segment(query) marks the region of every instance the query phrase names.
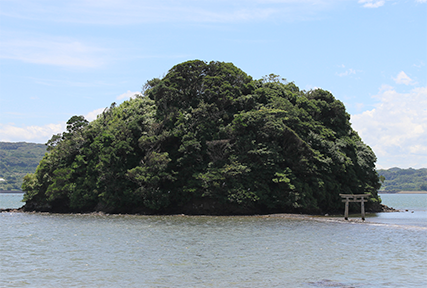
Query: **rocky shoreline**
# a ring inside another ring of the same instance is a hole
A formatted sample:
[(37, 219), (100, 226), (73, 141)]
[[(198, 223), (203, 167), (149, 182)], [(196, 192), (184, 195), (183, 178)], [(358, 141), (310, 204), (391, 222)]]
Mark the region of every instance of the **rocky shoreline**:
[(17, 212), (21, 212), (21, 213), (25, 212), (29, 212), (30, 211), (25, 211), (21, 208), (23, 207), (19, 208), (0, 208), (0, 213), (7, 212), (15, 213)]
[[(39, 211), (31, 209), (26, 209), (25, 205), (19, 208), (6, 208), (0, 209), (0, 213), (6, 212), (7, 213), (49, 213), (72, 214), (98, 214), (107, 215), (111, 214), (112, 215), (116, 214), (129, 215), (144, 215), (151, 216), (158, 215), (180, 215), (197, 216), (195, 215), (204, 216), (216, 216), (218, 215), (208, 214), (205, 215), (201, 214), (152, 214), (130, 213), (106, 213), (102, 211), (96, 211), (85, 213), (72, 213), (68, 212), (64, 213), (59, 212)], [(293, 217), (303, 217), (326, 216), (330, 216), (327, 214), (308, 214), (286, 213), (274, 213), (272, 214), (250, 214), (246, 215), (242, 214), (238, 214), (220, 215), (223, 216), (260, 216), (281, 215), (289, 215)], [(401, 212), (402, 211), (387, 206), (383, 204), (380, 204), (380, 209), (377, 211), (365, 211), (368, 213), (397, 212)]]
[(382, 211), (379, 212), (400, 212), (401, 210), (394, 209), (393, 207), (389, 207), (383, 204), (381, 204), (382, 207)]

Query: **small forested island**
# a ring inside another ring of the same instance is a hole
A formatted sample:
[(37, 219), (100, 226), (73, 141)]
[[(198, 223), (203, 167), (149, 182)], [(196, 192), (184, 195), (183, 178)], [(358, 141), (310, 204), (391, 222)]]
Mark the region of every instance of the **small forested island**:
[(156, 78), (146, 82), (141, 95), (127, 101), (118, 106), (114, 103), (90, 123), (82, 116), (72, 116), (67, 123), (67, 131), (52, 137), (47, 144), (47, 152), (34, 173), (25, 175), (22, 187), (24, 192), (24, 211), (133, 213), (146, 214), (200, 214), (219, 215), (285, 213), (307, 213), (312, 214), (342, 212), (343, 208), (340, 193), (368, 195), (367, 211), (381, 211), (381, 206), (378, 191), (381, 185), (375, 168), (376, 156), (351, 127), (344, 105), (329, 92), (321, 89), (302, 91), (293, 83), (272, 74), (257, 81), (230, 63), (193, 60), (176, 65), (161, 79)]

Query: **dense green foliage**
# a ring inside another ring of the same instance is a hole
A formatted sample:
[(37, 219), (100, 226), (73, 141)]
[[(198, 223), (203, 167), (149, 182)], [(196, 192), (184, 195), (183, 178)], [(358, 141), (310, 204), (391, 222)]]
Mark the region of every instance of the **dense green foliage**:
[(418, 169), (414, 169), (410, 168), (408, 169), (393, 168), (385, 170), (383, 169), (377, 171), (381, 178), (383, 177), (384, 182), (381, 188), (382, 191), (396, 192), (401, 191), (427, 191), (427, 168)]
[(370, 204), (378, 204), (379, 179), (374, 166), (377, 157), (352, 128), (343, 103), (335, 99), (331, 93), (320, 89), (306, 92), (272, 74), (260, 80), (254, 80), (231, 63), (194, 61), (175, 65), (164, 78), (149, 80), (144, 87), (142, 96), (108, 108), (90, 124), (81, 116), (74, 116), (68, 121), (67, 131), (54, 137), (47, 143), (49, 152), (40, 163), (35, 174), (25, 176), (23, 187), (27, 208), (54, 211), (90, 211), (99, 210), (111, 212), (227, 214), (248, 213), (298, 212), (314, 213), (340, 211), (344, 208), (339, 193), (370, 193)]
[(39, 164), (46, 151), (46, 146), (42, 144), (38, 144), (21, 142), (16, 143), (0, 142), (0, 178), (6, 181), (0, 181), (0, 190), (21, 190), (22, 180), (25, 175), (29, 173), (34, 173), (38, 164)]

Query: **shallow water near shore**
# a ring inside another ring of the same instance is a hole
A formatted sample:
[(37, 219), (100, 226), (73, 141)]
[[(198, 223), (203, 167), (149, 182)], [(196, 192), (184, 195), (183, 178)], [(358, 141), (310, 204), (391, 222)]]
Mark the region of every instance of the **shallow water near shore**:
[(24, 193), (0, 193), (0, 209), (6, 209), (10, 208), (15, 209), (22, 207), (24, 204), (22, 201)]
[[(0, 213), (1, 236), (0, 257), (0, 287), (229, 287), (427, 287), (427, 228), (421, 225), (378, 221), (370, 216), (365, 223), (352, 216), (351, 221), (344, 221), (339, 217), (252, 216), (248, 217), (162, 216), (147, 216), (84, 214)], [(388, 205), (382, 194), (384, 204)], [(404, 216), (408, 213), (397, 212)]]

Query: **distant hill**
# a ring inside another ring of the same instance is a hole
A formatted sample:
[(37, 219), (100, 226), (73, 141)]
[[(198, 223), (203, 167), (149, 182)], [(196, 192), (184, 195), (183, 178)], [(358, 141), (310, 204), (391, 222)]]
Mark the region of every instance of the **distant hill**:
[(0, 142), (0, 190), (21, 190), (22, 181), (24, 176), (29, 173), (34, 173), (38, 164), (39, 164), (46, 151), (46, 145), (40, 144), (21, 142), (12, 143), (6, 142)]
[(384, 177), (385, 180), (381, 187), (380, 191), (388, 192), (409, 191), (427, 191), (427, 168), (415, 169), (410, 168), (408, 169), (401, 169), (396, 167), (385, 170), (383, 169), (377, 170), (379, 175)]

